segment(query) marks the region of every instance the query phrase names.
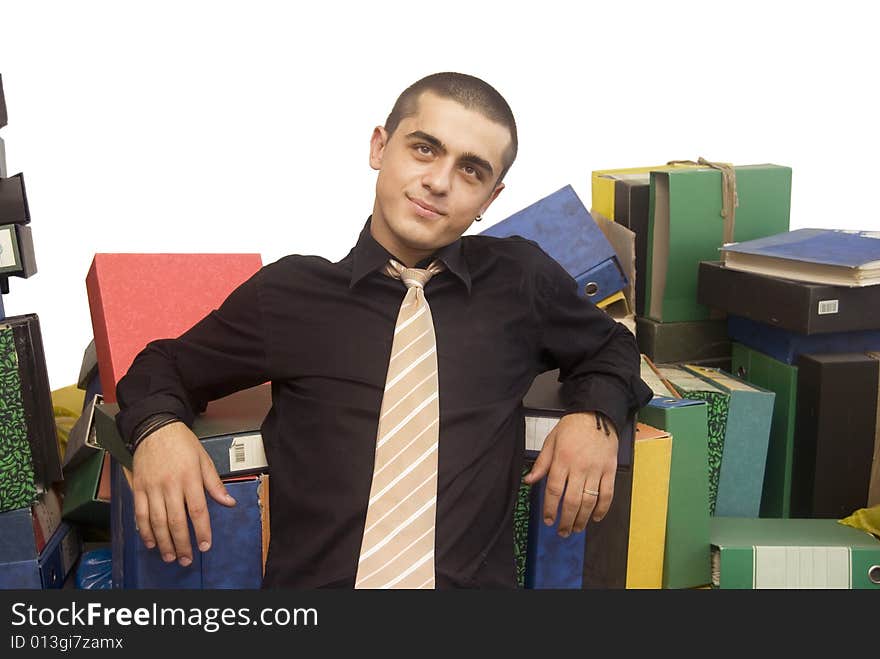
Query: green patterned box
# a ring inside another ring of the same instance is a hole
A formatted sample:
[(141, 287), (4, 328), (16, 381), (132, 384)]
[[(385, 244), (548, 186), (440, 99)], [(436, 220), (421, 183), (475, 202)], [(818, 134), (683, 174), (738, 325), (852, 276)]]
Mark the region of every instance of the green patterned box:
[(0, 512), (29, 506), (37, 500), (37, 492), (30, 444), (28, 440), (17, 351), (15, 345), (13, 328), (4, 326), (0, 331)]
[(730, 397), (728, 393), (678, 366), (657, 365), (663, 377), (670, 381), (684, 398), (705, 401), (707, 405), (709, 500), (709, 509), (710, 515), (714, 514), (717, 497)]
[[(528, 526), (530, 511), (530, 496), (531, 486), (521, 480), (514, 510), (514, 558), (516, 567), (517, 583), (519, 588), (524, 588), (528, 532)], [(527, 461), (522, 471), (522, 478), (531, 470), (534, 461)]]

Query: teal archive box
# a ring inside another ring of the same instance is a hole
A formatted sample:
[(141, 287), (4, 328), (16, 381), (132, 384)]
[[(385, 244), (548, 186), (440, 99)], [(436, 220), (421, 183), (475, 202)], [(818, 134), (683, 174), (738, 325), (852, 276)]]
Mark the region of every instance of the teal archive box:
[(729, 394), (729, 403), (714, 515), (730, 517), (759, 517), (775, 396), (774, 392), (764, 389), (717, 369), (685, 364), (686, 369)]

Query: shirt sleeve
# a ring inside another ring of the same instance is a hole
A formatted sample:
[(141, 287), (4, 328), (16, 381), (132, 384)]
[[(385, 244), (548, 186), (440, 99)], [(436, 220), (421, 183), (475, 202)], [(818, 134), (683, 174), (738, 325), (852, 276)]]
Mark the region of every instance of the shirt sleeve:
[(638, 409), (647, 404), (652, 396), (651, 390), (640, 378), (640, 356), (634, 335), (623, 325), (613, 319), (587, 299), (579, 294), (576, 282), (563, 268), (535, 245), (543, 257), (536, 271), (535, 308), (541, 330), (541, 371), (559, 368), (562, 399), (567, 413), (582, 412), (600, 412), (612, 422), (618, 432), (632, 421)]
[(117, 384), (116, 395), (120, 410), (116, 417), (117, 427), (124, 441), (132, 446), (153, 419), (174, 417), (191, 427), (194, 417), (205, 409), (208, 402), (246, 388), (261, 384), (272, 378), (267, 366), (260, 292), (266, 269), (263, 268), (233, 291), (222, 304), (177, 338), (152, 341), (138, 354), (126, 373)]

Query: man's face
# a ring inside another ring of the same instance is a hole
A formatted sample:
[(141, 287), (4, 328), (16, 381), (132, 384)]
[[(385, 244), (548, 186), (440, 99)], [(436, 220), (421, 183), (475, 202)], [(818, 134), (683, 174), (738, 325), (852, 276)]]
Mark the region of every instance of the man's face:
[(388, 250), (412, 266), (438, 249), (458, 239), (478, 215), (482, 215), (504, 187), (502, 183), (496, 183), (503, 164), (503, 155), (511, 139), (509, 130), (476, 111), (468, 109), (454, 101), (426, 92), (420, 96), (417, 113), (402, 120), (390, 137), (382, 126), (375, 129), (371, 139), (370, 166), (379, 171), (371, 227), (372, 236)]

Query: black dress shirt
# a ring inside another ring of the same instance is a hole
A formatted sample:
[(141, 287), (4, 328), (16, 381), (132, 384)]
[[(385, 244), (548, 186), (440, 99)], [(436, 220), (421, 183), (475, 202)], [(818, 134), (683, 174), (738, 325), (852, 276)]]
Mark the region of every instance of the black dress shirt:
[[(316, 256), (290, 255), (264, 267), (234, 291), (222, 305), (178, 338), (153, 341), (140, 353), (117, 387), (118, 428), (130, 442), (139, 427), (157, 414), (172, 415), (188, 424), (209, 401), (271, 380), (273, 405), (261, 428), (273, 486), (270, 490), (271, 532), (264, 587), (353, 587), (371, 484), (379, 412), (396, 319), (406, 287), (380, 272), (391, 255), (371, 237), (368, 220), (353, 250), (337, 264)], [(417, 266), (439, 257), (448, 268), (431, 279), (424, 290), (435, 322), (439, 382), (440, 424), (435, 566), (437, 587), (515, 587), (513, 512), (524, 459), (524, 421), (521, 402), (537, 374), (558, 367), (568, 411), (599, 411), (621, 429), (652, 395), (639, 376), (639, 353), (631, 333), (577, 293), (575, 281), (533, 242), (517, 237), (501, 239), (475, 235), (460, 238)]]

